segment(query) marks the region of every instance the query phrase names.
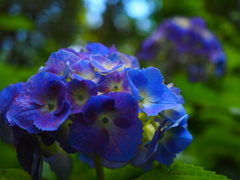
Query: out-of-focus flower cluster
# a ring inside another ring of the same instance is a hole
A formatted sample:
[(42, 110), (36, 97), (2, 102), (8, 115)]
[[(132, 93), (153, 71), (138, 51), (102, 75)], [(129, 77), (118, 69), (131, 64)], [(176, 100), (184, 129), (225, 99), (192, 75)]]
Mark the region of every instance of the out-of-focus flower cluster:
[(155, 63), (160, 63), (159, 60), (164, 62), (161, 65), (161, 69), (166, 69), (166, 75), (171, 76), (174, 72), (178, 70), (182, 70), (188, 73), (189, 78), (191, 82), (198, 81), (202, 81), (206, 79), (206, 76), (214, 71), (214, 74), (219, 77), (224, 73), (226, 60), (225, 55), (219, 42), (213, 33), (208, 30), (203, 19), (198, 17), (189, 18), (181, 17), (173, 17), (175, 18), (168, 19), (162, 22), (156, 30), (146, 39), (143, 42), (138, 53), (138, 57), (141, 59), (150, 60), (157, 59)]
[(192, 142), (192, 137), (187, 128), (187, 115), (182, 105), (183, 99), (178, 88), (171, 84), (165, 85), (160, 71), (155, 67), (140, 68), (137, 59), (133, 56), (121, 53), (114, 47), (109, 48), (99, 43), (89, 43), (80, 53), (70, 49), (62, 49), (51, 54), (44, 67), (39, 67), (39, 72), (31, 77), (25, 82), (10, 85), (2, 90), (0, 94), (0, 134), (3, 141), (11, 143), (11, 134), (13, 133), (13, 141), (17, 150), (18, 159), (24, 170), (30, 173), (33, 177), (37, 177), (41, 174), (42, 158), (53, 166), (53, 162), (59, 163), (58, 159), (60, 155), (55, 156), (61, 151), (68, 153), (78, 153), (81, 160), (94, 167), (92, 156), (96, 155), (100, 157), (104, 166), (111, 168), (118, 168), (129, 163), (136, 167), (142, 167), (146, 170), (151, 169), (153, 161), (168, 165), (172, 163), (177, 154), (186, 148)]

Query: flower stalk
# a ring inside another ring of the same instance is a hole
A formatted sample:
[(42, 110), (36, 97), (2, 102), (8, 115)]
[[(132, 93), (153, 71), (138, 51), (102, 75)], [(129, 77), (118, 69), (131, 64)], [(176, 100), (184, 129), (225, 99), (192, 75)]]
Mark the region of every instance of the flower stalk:
[(104, 180), (104, 172), (101, 158), (96, 154), (94, 154), (94, 160), (95, 170), (96, 172), (97, 180)]

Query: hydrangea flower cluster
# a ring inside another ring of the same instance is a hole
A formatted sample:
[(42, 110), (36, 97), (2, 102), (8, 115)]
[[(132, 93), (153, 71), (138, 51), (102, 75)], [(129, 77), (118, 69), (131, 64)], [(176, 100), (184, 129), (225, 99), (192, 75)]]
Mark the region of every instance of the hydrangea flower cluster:
[(43, 158), (48, 162), (53, 162), (52, 157), (61, 149), (68, 153), (78, 153), (81, 160), (94, 167), (93, 156), (99, 156), (104, 166), (111, 168), (121, 167), (129, 163), (136, 167), (142, 167), (146, 170), (151, 169), (154, 160), (169, 166), (177, 154), (185, 149), (192, 142), (192, 137), (187, 128), (187, 120), (188, 116), (182, 105), (183, 99), (178, 88), (174, 87), (173, 84), (165, 85), (160, 71), (155, 67), (140, 68), (137, 59), (133, 56), (121, 53), (114, 47), (109, 48), (99, 43), (89, 43), (84, 50), (77, 52), (71, 49), (62, 49), (51, 54), (44, 67), (39, 67), (39, 72), (31, 77), (24, 83), (11, 84), (0, 92), (0, 125), (0, 135), (4, 141), (8, 135), (3, 128), (8, 128), (9, 132), (13, 132), (13, 140), (17, 150), (19, 162), (27, 172), (37, 179), (40, 173)]
[(206, 79), (206, 75), (214, 70), (216, 76), (220, 76), (224, 73), (225, 69), (225, 62), (226, 60), (225, 55), (219, 42), (213, 33), (208, 30), (203, 19), (198, 17), (189, 18), (181, 17), (173, 17), (175, 18), (168, 19), (162, 22), (156, 30), (146, 39), (143, 42), (138, 53), (138, 57), (141, 59), (150, 60), (156, 58), (164, 60), (163, 69), (167, 69), (169, 77), (171, 74), (170, 70), (175, 71), (180, 69), (184, 70), (188, 73), (190, 81), (202, 81)]

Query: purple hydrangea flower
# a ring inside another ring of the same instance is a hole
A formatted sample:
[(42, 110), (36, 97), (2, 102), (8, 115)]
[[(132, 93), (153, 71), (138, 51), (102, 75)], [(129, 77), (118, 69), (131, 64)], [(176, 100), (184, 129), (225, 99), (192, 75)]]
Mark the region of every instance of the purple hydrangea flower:
[[(189, 79), (193, 82), (196, 81), (201, 81), (205, 80), (207, 75), (214, 72), (207, 71), (208, 67), (213, 67), (215, 75), (220, 76), (224, 73), (225, 69), (226, 58), (220, 43), (216, 37), (212, 32), (208, 30), (203, 19), (198, 17), (191, 18), (177, 17), (173, 17), (175, 18), (168, 19), (162, 22), (156, 30), (146, 39), (142, 43), (140, 49), (137, 56), (141, 59), (149, 60), (158, 59), (156, 64), (161, 65), (163, 71), (165, 76), (170, 76), (176, 71), (182, 70), (188, 72)], [(166, 72), (163, 70), (166, 69)]]
[(138, 106), (137, 102), (133, 97), (133, 96), (127, 93), (110, 93), (106, 95), (103, 95), (92, 97), (87, 101), (83, 109), (82, 114), (76, 114), (73, 119), (73, 123), (70, 128), (69, 140), (73, 147), (81, 152), (90, 154), (94, 153), (105, 159), (109, 161), (113, 161), (124, 162), (129, 160), (133, 158), (136, 154), (138, 147), (141, 143), (142, 133), (142, 127), (141, 123), (138, 118)]
[(17, 125), (22, 128), (27, 130), (30, 133), (37, 133), (41, 130), (52, 131), (57, 130), (59, 126), (63, 123), (70, 113), (71, 107), (69, 102), (65, 98), (65, 85), (60, 76), (50, 73), (46, 72), (42, 72), (33, 76), (26, 82), (27, 92), (21, 94), (15, 99), (10, 107), (8, 112), (7, 117), (11, 125)]

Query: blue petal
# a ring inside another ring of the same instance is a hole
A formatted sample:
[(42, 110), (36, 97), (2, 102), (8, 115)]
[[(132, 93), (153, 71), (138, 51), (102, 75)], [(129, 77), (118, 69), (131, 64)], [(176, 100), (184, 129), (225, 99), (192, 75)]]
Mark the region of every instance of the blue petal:
[(108, 129), (109, 137), (109, 141), (99, 154), (99, 156), (100, 156), (110, 161), (124, 162), (128, 161), (133, 158), (137, 154), (138, 148), (138, 147), (142, 142), (141, 143), (142, 135), (142, 124), (140, 120), (138, 120), (134, 125), (126, 129), (118, 128), (120, 127), (116, 126), (110, 129)]
[(12, 84), (3, 89), (0, 93), (0, 118), (3, 117), (5, 117), (5, 114), (8, 108), (11, 104), (15, 98), (16, 97), (22, 92), (26, 90), (25, 85), (25, 83), (19, 82), (21, 83)]
[(192, 136), (189, 131), (186, 128), (180, 126), (172, 128), (165, 132), (163, 140), (163, 145), (166, 149), (168, 152), (173, 153), (178, 153), (182, 151), (187, 147), (189, 146), (192, 141)]
[(93, 52), (97, 53), (95, 54), (108, 55), (110, 53), (109, 49), (107, 47), (100, 43), (89, 43), (86, 47), (87, 50)]
[(28, 130), (29, 133), (37, 133), (41, 132), (33, 125), (33, 122), (37, 113), (36, 112), (37, 109), (41, 107), (31, 101), (29, 96), (25, 93), (22, 93), (16, 98), (10, 107), (7, 113), (7, 118), (10, 123), (10, 125), (17, 125), (21, 128)]
[(173, 161), (173, 160), (176, 156), (176, 154), (175, 153), (171, 153), (167, 151), (161, 143), (159, 143), (157, 149), (156, 155), (156, 159), (159, 163), (164, 164), (167, 166), (169, 166)]
[(154, 116), (158, 114), (160, 112), (164, 110), (170, 109), (174, 108), (179, 105), (179, 100), (177, 96), (168, 88), (164, 85), (164, 92), (159, 98), (158, 96), (158, 101), (153, 102), (147, 99), (143, 101), (143, 110), (146, 114), (150, 116)]
[[(62, 82), (61, 81), (61, 77), (58, 76), (54, 74), (46, 72), (41, 72), (29, 78), (26, 84), (27, 88), (27, 90), (31, 98), (31, 100), (40, 105), (44, 105), (44, 104), (48, 103), (48, 101), (56, 98), (59, 94), (61, 95), (63, 92), (62, 93), (59, 93), (64, 86)], [(52, 84), (54, 83), (55, 85)]]

